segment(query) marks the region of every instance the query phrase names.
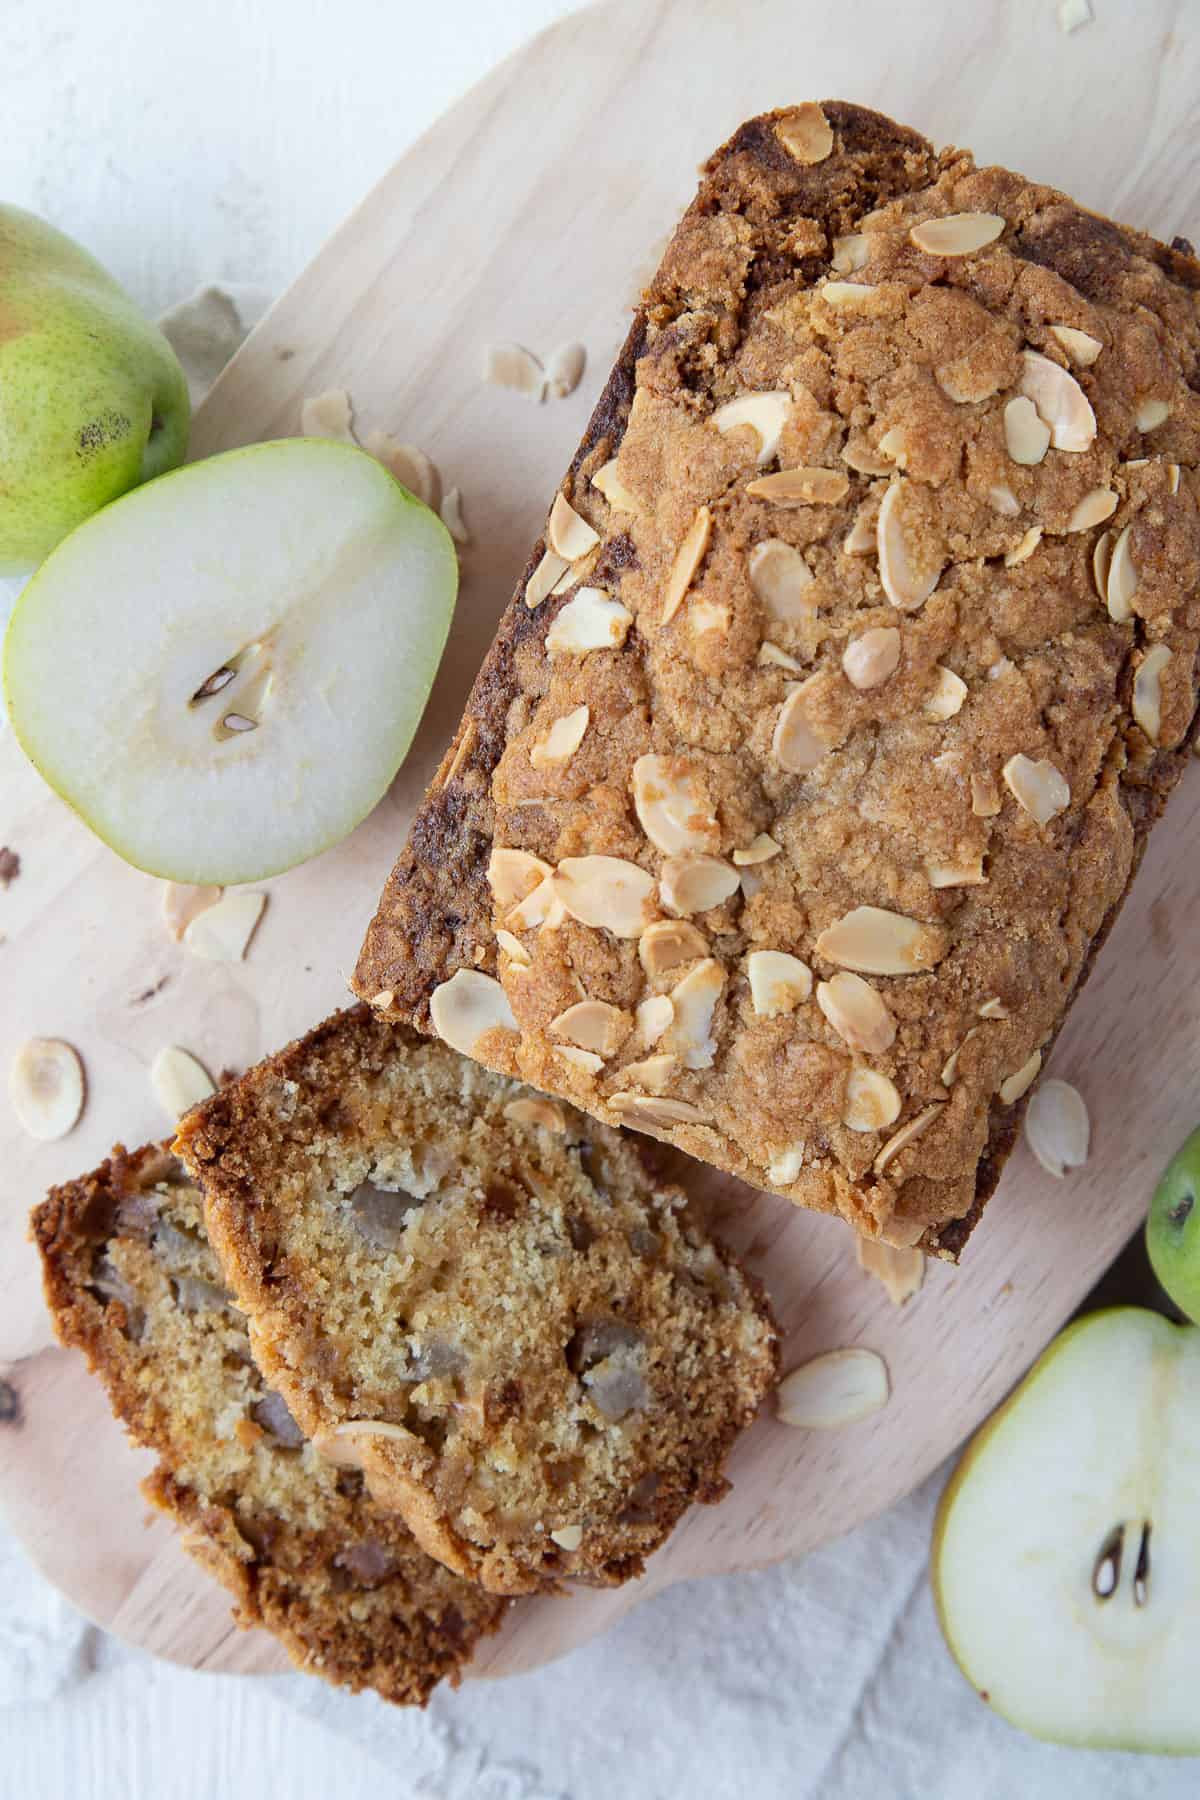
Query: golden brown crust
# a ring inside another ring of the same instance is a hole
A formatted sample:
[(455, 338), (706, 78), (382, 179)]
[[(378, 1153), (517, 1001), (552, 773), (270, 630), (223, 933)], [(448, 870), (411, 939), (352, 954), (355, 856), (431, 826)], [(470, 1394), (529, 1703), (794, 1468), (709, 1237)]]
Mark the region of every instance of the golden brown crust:
[(47, 1303), (62, 1343), (82, 1350), (131, 1437), (160, 1458), (142, 1490), (182, 1528), (188, 1551), (233, 1594), (238, 1623), (271, 1630), (300, 1668), (355, 1691), (369, 1687), (392, 1702), (423, 1705), (439, 1679), (455, 1681), (481, 1635), (497, 1629), (504, 1606), (451, 1574), (420, 1551), (402, 1522), (372, 1504), (359, 1476), (328, 1468), (310, 1448), (279, 1441), (255, 1416), (270, 1394), (251, 1360), (243, 1320), (220, 1305), (219, 1267), (203, 1236), (199, 1197), (170, 1152), (151, 1145), (129, 1155), (120, 1146), (99, 1170), (52, 1192), (32, 1215), (32, 1233), (41, 1254)]
[[(631, 770), (646, 755), (688, 795), (704, 849), (725, 861), (765, 832), (783, 846), (729, 897), (695, 918), (722, 973), (711, 1051), (661, 1077), (659, 1090), (694, 1114), (654, 1128), (689, 1152), (803, 1204), (840, 1212), (862, 1232), (956, 1256), (996, 1182), (1025, 1104), (1000, 1092), (1036, 1051), (1047, 1051), (1125, 896), (1149, 829), (1179, 775), (1196, 704), (1200, 540), (1194, 471), (1200, 439), (1200, 269), (1191, 254), (1090, 214), (1059, 193), (945, 150), (861, 108), (825, 103), (832, 152), (811, 151), (814, 108), (751, 119), (713, 158), (652, 284), (562, 489), (601, 540), (576, 571), (632, 615), (623, 645), (566, 661), (545, 640), (575, 596), (568, 590), (527, 608), (522, 593), (546, 546), (539, 543), (368, 931), (355, 991), (428, 1032), (432, 991), (460, 967), (501, 978), (521, 1034), (492, 1031), (473, 1054), (614, 1121), (634, 1039), (592, 1076), (563, 1064), (553, 1023), (574, 986), (630, 1015), (650, 992), (631, 943), (574, 918), (517, 931), (527, 963), (497, 952), (496, 929), (509, 921), (486, 876), (495, 845), (524, 850), (552, 867), (579, 855), (616, 855), (662, 881), (664, 862), (633, 803)], [(932, 927), (921, 974), (864, 973), (887, 1005), (895, 1035), (879, 1050), (847, 1043), (813, 992), (781, 1016), (762, 1016), (746, 981), (752, 951), (788, 951), (826, 983), (841, 966), (817, 942), (855, 905), (872, 905)], [(787, 508), (753, 496), (755, 434), (712, 429), (716, 405), (764, 392), (788, 398), (777, 463), (833, 472), (845, 497)], [(1007, 408), (1048, 364), (1084, 424), (1030, 463), (1013, 460)], [(750, 553), (773, 538), (815, 578), (790, 617), (779, 617), (750, 578)], [(995, 218), (998, 237), (968, 255), (932, 255), (909, 236), (923, 221), (962, 213)], [(874, 1132), (848, 1128), (850, 1076), (865, 1065), (892, 1085), (900, 1110)], [(1093, 552), (1126, 530), (1137, 591), (1104, 605), (1094, 586)], [(867, 629), (897, 641), (899, 664), (871, 686), (852, 680), (843, 654)], [(662, 616), (674, 559), (705, 505), (712, 519), (689, 592), (670, 621)], [(591, 713), (581, 748), (563, 767), (532, 757), (552, 720), (585, 703)], [(792, 767), (779, 718), (798, 680), (807, 691), (792, 703), (819, 742), (809, 768)], [(1019, 800), (1023, 756), (1070, 799), (1043, 824)], [(1159, 728), (1133, 684), (1151, 649), (1171, 652), (1159, 675)], [(874, 559), (885, 499), (909, 570)], [(611, 459), (636, 509), (616, 508), (590, 480)], [(889, 1135), (926, 1116), (927, 1129), (891, 1157)], [(943, 668), (964, 685), (940, 712), (935, 697)], [(995, 998), (1005, 1011), (978, 1029), (980, 1004)], [(680, 911), (660, 886), (649, 912)]]
[(655, 1180), (630, 1139), (538, 1097), (406, 1028), (390, 1026), (362, 1006), (333, 1020), (215, 1096), (183, 1121), (176, 1147), (205, 1190), (209, 1234), (249, 1323), (255, 1358), (323, 1453), (362, 1469), (379, 1504), (398, 1509), (428, 1552), (496, 1593), (518, 1594), (571, 1578), (610, 1584), (635, 1575), (693, 1501), (720, 1498), (723, 1460), (777, 1375), (778, 1340), (760, 1285), (704, 1233), (679, 1189)]

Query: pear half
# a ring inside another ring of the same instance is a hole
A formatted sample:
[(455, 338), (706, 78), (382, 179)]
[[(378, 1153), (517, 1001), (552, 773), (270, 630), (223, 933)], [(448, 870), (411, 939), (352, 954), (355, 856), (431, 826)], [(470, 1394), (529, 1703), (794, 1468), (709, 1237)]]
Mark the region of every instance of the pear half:
[(343, 838), (380, 800), (409, 748), (442, 654), (458, 585), (453, 543), (440, 520), (367, 455), (347, 445), (307, 438), (263, 444), (227, 453), (168, 474), (107, 506), (57, 547), (22, 593), (5, 636), (4, 687), (16, 737), (44, 778), (120, 856), (144, 871), (182, 883), (225, 885), (264, 878), (300, 863)]
[(1091, 1314), (1067, 1329), (1047, 1350), (1018, 1389), (974, 1438), (943, 1495), (934, 1531), (931, 1574), (940, 1623), (951, 1651), (966, 1677), (998, 1713), (1037, 1738), (1074, 1745), (1189, 1754), (1200, 1748), (1200, 1332), (1135, 1307)]

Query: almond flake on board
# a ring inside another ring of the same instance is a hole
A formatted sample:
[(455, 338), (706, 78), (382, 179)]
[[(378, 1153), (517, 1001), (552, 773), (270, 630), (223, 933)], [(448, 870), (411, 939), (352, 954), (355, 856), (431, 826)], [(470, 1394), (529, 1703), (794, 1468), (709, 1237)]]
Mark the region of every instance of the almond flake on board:
[(558, 347), (548, 358), (545, 373), (550, 394), (557, 398), (567, 398), (578, 386), (586, 366), (587, 356), (585, 346), (577, 341), (571, 341)]
[(39, 1141), (53, 1141), (68, 1135), (82, 1114), (86, 1093), (82, 1062), (73, 1047), (61, 1039), (35, 1037), (28, 1040), (19, 1048), (10, 1067), (8, 1088), (11, 1105), (23, 1130)]
[(855, 1233), (855, 1250), (859, 1267), (881, 1283), (893, 1305), (899, 1307), (915, 1296), (923, 1284), (926, 1262), (924, 1254), (916, 1247), (898, 1247)]
[(1024, 1119), (1024, 1133), (1030, 1148), (1040, 1165), (1055, 1178), (1062, 1179), (1069, 1170), (1083, 1166), (1087, 1160), (1090, 1146), (1090, 1122), (1086, 1104), (1076, 1088), (1061, 1080), (1051, 1079), (1042, 1083), (1029, 1102)]
[(182, 941), (192, 953), (207, 960), (233, 962), (242, 960), (257, 928), (267, 904), (267, 895), (260, 893), (239, 891), (224, 894), (218, 901), (198, 913), (186, 927)]
[(299, 425), (302, 435), (333, 439), (357, 445), (358, 441), (352, 427), (352, 412), (349, 394), (344, 389), (332, 389), (302, 401)]
[(168, 881), (163, 884), (161, 901), (163, 918), (169, 933), (177, 942), (182, 940), (187, 929), (193, 920), (220, 900), (224, 892), (223, 887), (183, 884)]
[(484, 347), (483, 379), (490, 384), (516, 391), (540, 403), (545, 398), (546, 388), (545, 374), (540, 361), (521, 345), (514, 343), (489, 344)]
[(447, 490), (442, 499), (440, 507), (440, 516), (455, 543), (461, 547), (469, 547), (472, 541), (470, 532), (463, 515), (461, 490), (455, 486)]
[(167, 1046), (159, 1051), (151, 1064), (150, 1077), (152, 1089), (171, 1121), (178, 1121), (193, 1106), (208, 1098), (216, 1092), (216, 1087), (204, 1066), (189, 1052), (176, 1046)]
[(831, 1351), (802, 1363), (781, 1380), (776, 1392), (776, 1415), (784, 1425), (812, 1429), (834, 1429), (857, 1422), (884, 1408), (891, 1392), (886, 1365), (878, 1353), (858, 1347)]

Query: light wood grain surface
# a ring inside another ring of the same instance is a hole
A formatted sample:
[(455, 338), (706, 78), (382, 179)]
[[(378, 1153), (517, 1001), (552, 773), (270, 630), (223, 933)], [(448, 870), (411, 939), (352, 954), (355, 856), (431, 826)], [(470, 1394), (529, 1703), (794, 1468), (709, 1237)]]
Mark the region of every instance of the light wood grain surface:
[[(463, 490), (472, 534), (456, 625), (429, 713), (393, 794), (348, 843), (266, 887), (272, 899), (246, 965), (230, 969), (189, 959), (159, 926), (157, 886), (99, 847), (21, 761), (9, 735), (0, 746), (6, 837), (22, 853), (24, 873), (3, 898), (5, 978), (0, 1064), (32, 1033), (66, 1036), (86, 1061), (90, 1100), (80, 1127), (59, 1145), (33, 1147), (4, 1116), (0, 1136), (10, 1203), (0, 1216), (0, 1358), (21, 1404), (0, 1464), (0, 1499), (40, 1565), (96, 1620), (167, 1657), (212, 1669), (276, 1666), (274, 1646), (229, 1632), (227, 1607), (159, 1526), (144, 1533), (135, 1485), (143, 1460), (123, 1445), (77, 1360), (51, 1347), (23, 1214), (46, 1186), (97, 1162), (117, 1136), (132, 1144), (164, 1130), (146, 1075), (159, 1046), (179, 1042), (216, 1069), (245, 1066), (336, 1006), (376, 895), (621, 336), (631, 301), (693, 187), (695, 164), (747, 114), (811, 95), (835, 94), (884, 108), (940, 141), (964, 142), (1165, 236), (1200, 225), (1200, 173), (1187, 151), (1200, 48), (1169, 3), (1141, 7), (1139, 30), (1158, 52), (1133, 57), (1115, 9), (1075, 38), (1059, 35), (1050, 7), (1005, 8), (1005, 30), (984, 30), (972, 8), (913, 13), (890, 4), (734, 4), (623, 0), (558, 24), (470, 94), (386, 176), (236, 358), (196, 420), (194, 454), (297, 430), (300, 400), (331, 385), (348, 387), (360, 419), (421, 443)], [(887, 1357), (894, 1397), (882, 1415), (839, 1434), (798, 1434), (764, 1418), (734, 1455), (732, 1499), (690, 1516), (642, 1582), (614, 1592), (525, 1604), (478, 1660), (479, 1673), (529, 1669), (598, 1631), (646, 1592), (689, 1575), (761, 1564), (823, 1542), (902, 1495), (975, 1425), (1063, 1320), (1139, 1220), (1157, 1162), (1194, 1121), (1190, 1069), (1197, 1022), (1187, 979), (1200, 939), (1189, 846), (1200, 809), (1200, 775), (1190, 770), (1087, 991), (1055, 1051), (1053, 1070), (1079, 1084), (1093, 1111), (1093, 1161), (1069, 1183), (1054, 1183), (1019, 1149), (959, 1272), (934, 1267), (920, 1296), (900, 1313), (856, 1269), (845, 1229), (708, 1175), (698, 1180), (728, 1235), (766, 1276), (788, 1336), (788, 1362), (836, 1345), (866, 1343)], [(542, 408), (479, 382), (480, 345), (511, 336), (544, 353), (569, 337), (588, 344), (590, 369), (578, 395)]]

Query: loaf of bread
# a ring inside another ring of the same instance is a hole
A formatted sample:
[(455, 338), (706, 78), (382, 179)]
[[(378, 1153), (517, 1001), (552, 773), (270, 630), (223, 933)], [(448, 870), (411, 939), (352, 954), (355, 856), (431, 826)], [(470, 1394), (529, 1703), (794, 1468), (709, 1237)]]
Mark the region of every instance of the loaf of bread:
[(149, 1146), (130, 1155), (119, 1150), (95, 1173), (54, 1191), (33, 1213), (33, 1231), (42, 1259), (47, 1300), (61, 1341), (82, 1349), (132, 1438), (160, 1459), (142, 1491), (182, 1527), (184, 1546), (234, 1595), (239, 1622), (273, 1631), (300, 1668), (355, 1690), (371, 1688), (390, 1701), (423, 1704), (440, 1678), (456, 1679), (481, 1635), (497, 1628), (505, 1604), (460, 1579), (423, 1553), (400, 1519), (370, 1502), (360, 1474), (331, 1467), (304, 1439), (281, 1396), (266, 1386), (251, 1358), (244, 1317), (235, 1309), (204, 1231), (200, 1194), (168, 1151)]
[(776, 1376), (777, 1338), (760, 1288), (700, 1227), (679, 1190), (653, 1179), (632, 1141), (361, 1008), (339, 1016), (225, 1089), (186, 1117), (175, 1146), (205, 1190), (208, 1231), (238, 1302), (247, 1312), (255, 1360), (325, 1455), (361, 1468), (377, 1501), (398, 1508), (423, 1546), (451, 1568), (501, 1594), (531, 1591), (567, 1576), (611, 1585), (636, 1574), (691, 1502), (722, 1497), (724, 1456)]
[(984, 168), (860, 107), (830, 101), (751, 119), (714, 156), (652, 282), (365, 939), (354, 987), (373, 1006), (613, 1123), (635, 1126), (793, 1202), (843, 1215), (862, 1235), (955, 1257), (995, 1185), (1031, 1083), (1128, 890), (1148, 831), (1180, 773), (1197, 700), (1200, 267), (1182, 239), (1170, 248), (1005, 169)]

